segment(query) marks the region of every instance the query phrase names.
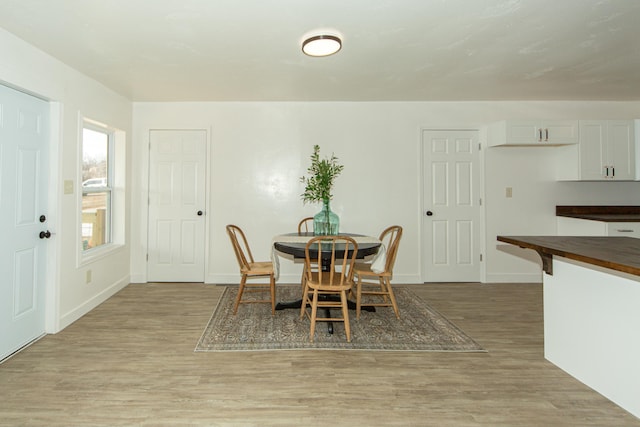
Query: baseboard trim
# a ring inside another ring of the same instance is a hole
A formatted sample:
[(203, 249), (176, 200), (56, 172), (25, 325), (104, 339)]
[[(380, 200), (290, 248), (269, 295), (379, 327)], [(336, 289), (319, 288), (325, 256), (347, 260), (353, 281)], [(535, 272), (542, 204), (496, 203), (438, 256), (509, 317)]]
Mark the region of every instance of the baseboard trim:
[(126, 276), (112, 284), (77, 307), (69, 311), (61, 316), (58, 323), (59, 329), (54, 332), (59, 332), (83, 316), (108, 299), (116, 293), (128, 285), (130, 281), (130, 277)]
[(542, 272), (538, 273), (512, 274), (487, 274), (486, 279), (486, 283), (542, 283)]

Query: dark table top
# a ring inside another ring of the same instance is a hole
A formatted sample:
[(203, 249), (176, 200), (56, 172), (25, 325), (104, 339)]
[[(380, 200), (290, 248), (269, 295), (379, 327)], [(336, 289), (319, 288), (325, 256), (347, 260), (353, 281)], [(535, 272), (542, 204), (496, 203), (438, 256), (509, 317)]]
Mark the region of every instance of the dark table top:
[(640, 239), (627, 237), (557, 236), (497, 236), (497, 240), (537, 251), (543, 259), (543, 263), (554, 255), (579, 261), (590, 264), (640, 276)]
[[(274, 245), (275, 249), (286, 254), (292, 255), (296, 258), (305, 258), (305, 252), (306, 242), (275, 242)], [(358, 243), (358, 251), (356, 257), (359, 258), (363, 258), (367, 256), (376, 254), (381, 246), (381, 242), (375, 242), (367, 243)], [(351, 237), (367, 237), (362, 235), (349, 233), (341, 233), (339, 234)], [(306, 233), (302, 233), (303, 236), (307, 236), (311, 238), (315, 236), (311, 231)], [(318, 256), (314, 250), (310, 251), (311, 256)], [(291, 236), (298, 236), (298, 233), (290, 233)], [(338, 246), (338, 255), (341, 255), (340, 250), (340, 246)]]

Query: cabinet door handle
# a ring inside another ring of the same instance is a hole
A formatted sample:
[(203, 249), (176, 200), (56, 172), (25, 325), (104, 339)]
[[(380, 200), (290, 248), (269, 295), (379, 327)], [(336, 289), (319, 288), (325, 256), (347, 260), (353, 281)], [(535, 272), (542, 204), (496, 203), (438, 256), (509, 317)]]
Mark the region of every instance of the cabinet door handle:
[(635, 231), (632, 229), (618, 229), (615, 231), (622, 233), (631, 233)]
[(549, 133), (548, 129), (549, 128), (545, 129), (545, 141), (548, 141), (549, 139)]
[[(613, 166), (605, 166), (605, 177), (607, 178), (611, 178), (611, 179), (615, 178), (615, 167)], [(610, 168), (611, 170), (611, 176), (610, 173)]]
[(543, 141), (542, 140), (542, 129), (540, 129), (542, 128), (538, 129), (539, 137), (539, 142)]

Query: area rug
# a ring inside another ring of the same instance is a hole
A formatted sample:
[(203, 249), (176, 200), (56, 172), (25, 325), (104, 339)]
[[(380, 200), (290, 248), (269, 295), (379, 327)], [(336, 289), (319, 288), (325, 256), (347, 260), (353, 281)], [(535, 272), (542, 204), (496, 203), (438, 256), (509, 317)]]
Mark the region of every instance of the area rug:
[[(240, 304), (237, 315), (233, 315), (233, 306), (238, 290), (237, 286), (226, 286), (213, 314), (195, 348), (196, 352), (286, 350), (316, 349), (337, 350), (429, 351), (436, 352), (484, 352), (483, 348), (459, 328), (405, 287), (396, 287), (395, 292), (401, 316), (398, 320), (390, 307), (378, 307), (375, 312), (362, 311), (361, 318), (357, 320), (354, 311), (350, 311), (350, 319), (352, 342), (346, 342), (343, 323), (335, 323), (333, 334), (329, 333), (326, 323), (317, 323), (314, 343), (309, 342), (310, 323), (307, 317), (300, 319), (300, 309), (278, 310), (272, 317), (269, 304)], [(300, 298), (300, 286), (279, 286), (277, 290), (277, 301), (293, 301)]]

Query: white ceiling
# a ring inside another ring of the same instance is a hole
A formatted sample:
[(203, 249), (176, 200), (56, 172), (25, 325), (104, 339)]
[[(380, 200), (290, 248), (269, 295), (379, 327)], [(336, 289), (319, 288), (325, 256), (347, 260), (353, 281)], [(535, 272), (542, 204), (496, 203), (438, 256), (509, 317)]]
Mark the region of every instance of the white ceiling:
[[(134, 101), (413, 101), (506, 100), (640, 100), (640, 0), (157, 0), (0, 0), (0, 26)], [(343, 48), (337, 55), (323, 58), (306, 57), (301, 51), (301, 41), (315, 30), (324, 30), (343, 37)]]

